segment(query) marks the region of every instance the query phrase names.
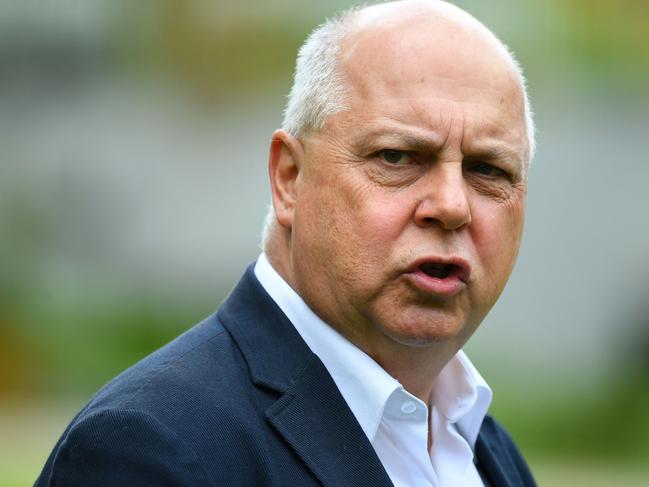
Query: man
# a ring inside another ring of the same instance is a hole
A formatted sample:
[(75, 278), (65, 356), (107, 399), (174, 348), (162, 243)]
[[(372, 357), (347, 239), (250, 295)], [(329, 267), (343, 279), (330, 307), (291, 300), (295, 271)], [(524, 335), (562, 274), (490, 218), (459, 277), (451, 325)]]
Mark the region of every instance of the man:
[(527, 466), (505, 431), (486, 414), (492, 392), (461, 350), (499, 296), (514, 265), (523, 226), (527, 171), (533, 148), (533, 129), (521, 72), (507, 50), (483, 25), (461, 10), (439, 0), (408, 0), (349, 11), (315, 30), (301, 50), (283, 127), (272, 136), (269, 161), (273, 208), (266, 225), (263, 252), (216, 314), (118, 377), (95, 396), (62, 435), (36, 485), (355, 486), (507, 486), (535, 485)]

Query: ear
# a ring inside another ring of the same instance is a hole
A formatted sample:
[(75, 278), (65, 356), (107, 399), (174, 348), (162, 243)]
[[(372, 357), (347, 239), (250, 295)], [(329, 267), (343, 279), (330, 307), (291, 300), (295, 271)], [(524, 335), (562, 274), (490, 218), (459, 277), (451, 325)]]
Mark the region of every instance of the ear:
[(272, 193), (272, 197), (276, 218), (280, 225), (288, 229), (292, 227), (295, 208), (299, 191), (299, 176), (303, 165), (304, 151), (300, 142), (284, 130), (278, 130), (273, 133), (270, 147), (268, 167)]

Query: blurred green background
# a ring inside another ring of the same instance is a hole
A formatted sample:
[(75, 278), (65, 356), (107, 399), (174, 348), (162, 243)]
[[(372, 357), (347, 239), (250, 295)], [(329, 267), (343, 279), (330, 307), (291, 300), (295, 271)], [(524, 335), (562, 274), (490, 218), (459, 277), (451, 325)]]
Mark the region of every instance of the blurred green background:
[[(31, 485), (60, 433), (72, 416), (101, 384), (213, 311), (258, 252), (259, 231), (269, 196), (265, 171), (270, 134), (281, 123), (281, 110), (289, 89), (296, 50), (308, 32), (325, 18), (353, 2), (182, 0), (150, 1), (104, 0), (22, 1), (0, 3), (0, 396), (0, 487)], [(465, 0), (456, 2), (492, 27), (515, 52), (526, 70), (538, 125), (538, 156), (531, 171), (526, 232), (517, 268), (499, 303), (468, 346), (468, 352), (496, 392), (492, 410), (517, 438), (542, 486), (649, 485), (649, 190), (649, 2), (645, 0)]]

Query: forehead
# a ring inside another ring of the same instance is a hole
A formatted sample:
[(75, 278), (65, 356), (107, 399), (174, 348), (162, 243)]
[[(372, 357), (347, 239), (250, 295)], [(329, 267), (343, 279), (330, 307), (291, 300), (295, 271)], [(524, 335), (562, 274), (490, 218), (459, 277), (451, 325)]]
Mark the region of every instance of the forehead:
[(339, 57), (340, 69), (350, 90), (356, 91), (358, 95), (369, 95), (373, 92), (383, 90), (398, 94), (429, 85), (433, 90), (451, 85), (483, 91), (487, 88), (505, 95), (522, 95), (519, 78), (505, 48), (489, 31), (476, 21), (444, 17), (435, 12), (415, 10), (394, 18), (361, 22), (359, 27), (342, 41)]
[(449, 21), (424, 14), (382, 22), (374, 22), (349, 35), (343, 42), (339, 61), (348, 96), (347, 103), (348, 109), (338, 120), (347, 117), (349, 122), (374, 130), (379, 125), (403, 126), (428, 131), (429, 138), (447, 138), (450, 125), (462, 124), (465, 143), (486, 142), (513, 145), (512, 150), (525, 151), (526, 137), (523, 95), (518, 76), (505, 50), (486, 30), (472, 23)]

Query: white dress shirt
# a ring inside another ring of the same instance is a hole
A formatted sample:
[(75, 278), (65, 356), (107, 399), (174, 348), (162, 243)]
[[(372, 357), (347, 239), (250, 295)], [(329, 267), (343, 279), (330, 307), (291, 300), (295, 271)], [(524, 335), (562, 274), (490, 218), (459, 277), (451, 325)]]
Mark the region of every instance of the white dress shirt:
[[(432, 408), (429, 421), (429, 406), (407, 391), (370, 357), (318, 317), (272, 267), (262, 252), (254, 269), (257, 279), (292, 323), (306, 343), (323, 363), (376, 452), (395, 487), (435, 486), (440, 487), (484, 486), (473, 462), (476, 438), (492, 398), (492, 391), (464, 353), (460, 351), (448, 362), (436, 380), (430, 404)], [(432, 432), (432, 448), (428, 451), (429, 427)]]

